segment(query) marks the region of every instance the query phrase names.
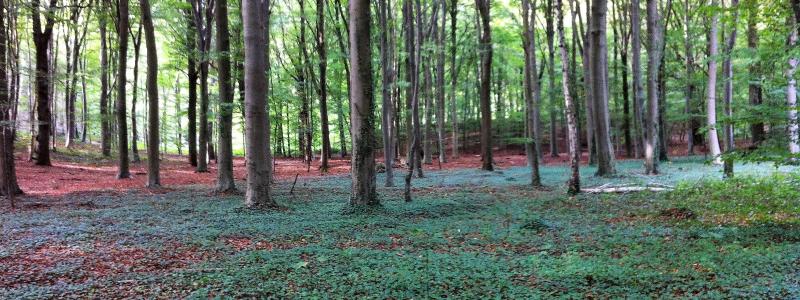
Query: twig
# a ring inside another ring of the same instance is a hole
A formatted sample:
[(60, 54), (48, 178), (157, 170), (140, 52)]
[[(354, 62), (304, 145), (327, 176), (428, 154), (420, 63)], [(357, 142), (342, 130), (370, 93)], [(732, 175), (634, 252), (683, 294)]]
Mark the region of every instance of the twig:
[(299, 178), (299, 173), (297, 173), (295, 177), (294, 181), (290, 190), (290, 194), (293, 194), (294, 189), (297, 182), (298, 176)]

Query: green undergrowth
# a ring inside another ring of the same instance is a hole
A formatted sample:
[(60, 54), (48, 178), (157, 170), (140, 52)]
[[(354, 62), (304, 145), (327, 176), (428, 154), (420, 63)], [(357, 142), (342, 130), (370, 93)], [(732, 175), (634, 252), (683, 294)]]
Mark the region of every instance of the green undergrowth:
[[(471, 298), (800, 298), (800, 229), (798, 225), (798, 176), (791, 170), (752, 165), (736, 167), (742, 176), (723, 181), (717, 167), (704, 164), (699, 158), (662, 164), (663, 176), (641, 177), (640, 162), (621, 162), (616, 178), (593, 178), (591, 168), (583, 168), (585, 185), (656, 182), (677, 186), (675, 192), (566, 197), (562, 187), (567, 175), (566, 167), (543, 167), (542, 172), (547, 191), (526, 187), (529, 174), (526, 168), (513, 168), (490, 172), (471, 170), (429, 172), (426, 178), (414, 179), (414, 202), (403, 203), (402, 187), (379, 188), (383, 206), (364, 213), (344, 213), (349, 195), (349, 178), (342, 176), (299, 180), (293, 194), (289, 194), (290, 182), (277, 182), (274, 196), (286, 210), (261, 212), (241, 208), (241, 196), (214, 197), (206, 188), (194, 187), (159, 195), (146, 194), (75, 196), (75, 205), (0, 213), (0, 298), (78, 297), (187, 298)], [(77, 205), (91, 199), (91, 207)]]

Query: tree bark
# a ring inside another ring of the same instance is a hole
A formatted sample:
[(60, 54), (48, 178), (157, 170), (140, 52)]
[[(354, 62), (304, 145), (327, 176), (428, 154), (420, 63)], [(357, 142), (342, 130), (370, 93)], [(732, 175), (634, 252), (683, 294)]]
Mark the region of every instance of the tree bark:
[[(749, 81), (749, 88), (748, 92), (750, 105), (754, 108), (758, 108), (762, 104), (763, 99), (762, 83), (763, 79), (760, 62), (757, 62), (749, 66), (749, 72), (751, 77)], [(759, 8), (759, 3), (755, 1), (751, 3), (754, 7), (749, 14), (747, 26), (747, 44), (751, 51), (755, 53), (758, 49), (759, 39), (758, 31), (756, 27)], [(765, 124), (761, 121), (756, 121), (750, 125), (751, 139), (753, 145), (759, 145), (766, 139)]]
[(492, 140), (492, 129), (491, 131), (492, 122), (490, 97), (492, 62), (492, 46), (490, 22), (490, 0), (476, 0), (476, 5), (479, 13), (481, 28), (479, 49), (481, 58), (480, 69), (480, 100), (481, 122), (481, 141), (482, 163), (482, 169), (488, 171), (493, 171)]
[[(138, 151), (138, 132), (137, 123), (136, 108), (138, 97), (138, 75), (140, 55), (143, 20), (139, 23), (138, 31), (134, 37), (132, 35), (134, 47), (134, 57), (133, 80), (133, 91), (131, 111), (131, 130), (132, 134), (131, 145), (131, 150), (134, 164), (140, 162), (140, 157)], [(149, 8), (149, 2), (140, 2), (140, 6), (147, 4)]]
[(128, 28), (129, 16), (128, 4), (127, 0), (119, 1), (117, 6), (118, 12), (117, 32), (118, 34), (118, 60), (117, 81), (118, 89), (116, 103), (116, 109), (118, 144), (118, 166), (117, 179), (121, 179), (130, 178), (128, 148), (128, 133), (126, 113), (127, 112), (126, 103), (127, 89), (126, 91), (127, 74), (128, 36), (127, 32)]
[[(442, 16), (440, 28), (436, 41), (437, 45), (436, 50), (436, 100), (436, 120), (437, 138), (438, 158), (440, 165), (446, 162), (445, 139), (445, 80), (444, 76), (445, 72), (445, 41), (447, 18), (447, 0), (438, 0)], [(437, 19), (433, 22), (439, 22)]]
[(634, 149), (636, 159), (642, 157), (644, 145), (643, 144), (644, 138), (643, 129), (645, 128), (643, 118), (643, 108), (645, 101), (645, 93), (642, 81), (641, 60), (641, 21), (639, 0), (632, 0), (631, 9), (631, 29), (632, 61), (634, 108), (634, 137), (635, 145)]
[(531, 169), (531, 185), (535, 187), (541, 186), (541, 181), (539, 169), (539, 147), (537, 147), (538, 141), (534, 133), (536, 118), (534, 114), (534, 109), (540, 93), (539, 86), (538, 77), (536, 73), (535, 36), (534, 30), (535, 18), (535, 1), (533, 4), (533, 11), (531, 14), (531, 4), (529, 0), (522, 0), (522, 7), (523, 31), (523, 46), (525, 57), (524, 88), (524, 95), (526, 106), (526, 123), (528, 124), (526, 132), (528, 140), (526, 144), (526, 151), (528, 154), (528, 162)]
[(660, 17), (658, 13), (658, 5), (657, 0), (647, 0), (647, 30), (649, 38), (648, 45), (648, 74), (647, 95), (648, 103), (647, 128), (645, 136), (645, 174), (650, 175), (654, 175), (659, 174), (657, 153), (658, 145), (659, 109), (658, 76), (661, 60), (661, 48)]
[(158, 131), (160, 121), (158, 117), (159, 107), (158, 88), (157, 84), (158, 66), (157, 51), (153, 24), (149, 0), (140, 0), (141, 22), (145, 35), (145, 39), (147, 54), (147, 79), (148, 111), (148, 141), (147, 145), (148, 159), (148, 180), (147, 187), (152, 188), (156, 188), (160, 187), (160, 158), (158, 150), (158, 146), (160, 142), (159, 129)]
[[(187, 111), (188, 125), (187, 132), (189, 161), (190, 165), (196, 167), (198, 166), (197, 115), (197, 85), (198, 75), (196, 54), (197, 48), (197, 29), (195, 21), (191, 11), (186, 11), (187, 35), (187, 67), (188, 89), (188, 107)], [(204, 153), (201, 157), (205, 157)]]
[(458, 66), (456, 65), (457, 39), (457, 26), (458, 0), (453, 0), (450, 9), (450, 58), (451, 66), (450, 70), (451, 88), (450, 99), (451, 107), (452, 139), (451, 144), (452, 150), (451, 154), (453, 158), (459, 158), (458, 122), (458, 118), (456, 97), (458, 77)]
[[(797, 57), (791, 56), (788, 62), (789, 68), (787, 72), (787, 90), (788, 118), (789, 124), (788, 128), (789, 148), (790, 154), (793, 156), (800, 154), (800, 129), (798, 125), (797, 100), (797, 89), (795, 75), (799, 61)], [(792, 30), (789, 37), (788, 44), (790, 49), (795, 48), (798, 40), (798, 31), (797, 26), (800, 21), (800, 0), (792, 0), (791, 4), (794, 15), (794, 18), (790, 18), (790, 22)]]
[[(732, 105), (733, 91), (733, 68), (731, 58), (737, 35), (738, 11), (738, 0), (732, 0), (730, 9), (733, 9), (733, 23), (732, 29), (725, 46), (725, 52), (723, 64), (724, 88), (724, 113), (727, 119), (724, 125), (725, 143), (725, 151), (728, 153), (735, 151), (734, 129)], [(733, 177), (733, 159), (729, 157), (724, 160), (724, 172), (726, 177)]]
[(51, 66), (50, 59), (48, 55), (48, 49), (52, 39), (53, 28), (55, 20), (54, 11), (57, 4), (57, 0), (50, 0), (49, 6), (46, 7), (47, 13), (45, 17), (45, 21), (44, 28), (42, 27), (40, 13), (40, 4), (39, 0), (32, 0), (31, 2), (33, 25), (33, 38), (36, 50), (36, 94), (38, 131), (36, 149), (36, 165), (50, 166), (50, 137), (52, 120), (51, 111), (51, 104), (52, 100), (50, 90), (53, 83), (50, 79)]
[(320, 120), (322, 145), (321, 158), (321, 170), (326, 173), (329, 168), (329, 159), (331, 155), (330, 135), (328, 115), (327, 94), (327, 55), (325, 29), (324, 0), (316, 0), (317, 24), (316, 32), (317, 40), (317, 52), (319, 56), (319, 86), (320, 112)]
[(352, 62), (350, 80), (351, 90), (350, 99), (353, 152), (352, 163), (352, 192), (349, 203), (353, 206), (379, 205), (376, 189), (375, 162), (374, 149), (375, 142), (374, 131), (374, 102), (373, 79), (371, 53), (371, 17), (370, 2), (366, 0), (351, 0), (349, 4), (350, 20), (349, 34), (350, 38), (350, 61)]
[(100, 117), (101, 115), (101, 150), (104, 157), (111, 157), (111, 130), (110, 126), (111, 118), (108, 112), (110, 91), (109, 88), (109, 60), (108, 56), (109, 50), (107, 39), (107, 19), (111, 17), (106, 12), (110, 10), (108, 0), (100, 0), (102, 13), (99, 16), (99, 23), (101, 54), (100, 62), (101, 74)]
[(694, 68), (693, 37), (690, 27), (691, 21), (690, 4), (690, 0), (684, 0), (684, 31), (685, 65), (686, 70), (685, 105), (684, 113), (688, 116), (688, 124), (687, 151), (688, 155), (693, 155), (696, 144), (703, 141), (698, 139), (700, 123), (695, 116), (696, 110), (693, 100), (696, 87), (694, 83)]
[(200, 90), (200, 104), (199, 127), (200, 129), (198, 143), (198, 160), (196, 172), (208, 172), (208, 161), (214, 158), (213, 146), (211, 144), (211, 127), (208, 121), (209, 97), (208, 83), (209, 63), (209, 54), (211, 39), (211, 27), (213, 7), (209, 2), (213, 0), (192, 0), (194, 24), (197, 28), (197, 47), (199, 56)]
[(578, 117), (575, 103), (570, 95), (569, 84), (569, 68), (566, 45), (564, 34), (563, 15), (562, 0), (556, 0), (556, 6), (558, 22), (557, 27), (559, 43), (559, 47), (562, 65), (562, 88), (564, 96), (565, 112), (567, 121), (568, 141), (569, 148), (571, 173), (569, 181), (567, 183), (568, 193), (574, 195), (580, 192), (580, 157), (579, 132), (577, 126), (577, 121)]
[(218, 173), (216, 191), (219, 193), (225, 193), (234, 192), (236, 189), (233, 173), (232, 125), (233, 97), (233, 93), (231, 71), (230, 50), (227, 0), (215, 0), (216, 26), (216, 54), (218, 58), (217, 65), (218, 74), (219, 104), (217, 112), (218, 120), (218, 144), (217, 163)]
[[(717, 73), (717, 64), (716, 60), (718, 53), (718, 28), (719, 16), (715, 11), (712, 16), (710, 31), (708, 36), (709, 48), (708, 76), (707, 95), (707, 117), (709, 152), (716, 164), (721, 164), (720, 154), (721, 154), (717, 132), (716, 123), (716, 95)], [(710, 6), (717, 6), (717, 0), (711, 0)]]
[(596, 174), (598, 176), (608, 176), (616, 173), (614, 151), (611, 141), (610, 130), (610, 123), (608, 101), (608, 73), (606, 32), (607, 20), (606, 22), (607, 4), (607, 0), (593, 1), (591, 9), (592, 15), (590, 22), (590, 32), (589, 34), (592, 45), (588, 63), (590, 64), (592, 92), (594, 115), (594, 125), (598, 167)]
[(549, 98), (550, 130), (549, 148), (551, 157), (559, 157), (557, 131), (557, 113), (555, 64), (554, 34), (553, 21), (553, 0), (547, 0), (546, 25), (546, 30), (548, 53), (548, 94)]
[(269, 163), (269, 150), (270, 132), (267, 96), (268, 90), (267, 73), (267, 56), (265, 55), (267, 44), (264, 32), (269, 30), (261, 6), (263, 0), (242, 0), (242, 15), (244, 26), (244, 45), (246, 62), (244, 66), (245, 78), (245, 99), (247, 155), (247, 187), (245, 201), (245, 206), (251, 208), (273, 208), (277, 206), (270, 194), (271, 167)]
[(394, 184), (394, 175), (393, 171), (394, 159), (394, 149), (391, 125), (393, 116), (392, 117), (393, 106), (391, 95), (393, 71), (392, 64), (389, 59), (390, 53), (389, 26), (389, 15), (391, 4), (389, 0), (381, 0), (379, 3), (379, 23), (381, 28), (380, 37), (380, 49), (382, 77), (382, 115), (381, 124), (384, 154), (384, 161), (386, 172), (385, 187), (392, 187)]
[[(7, 55), (6, 51), (9, 50), (6, 46), (11, 44), (5, 22), (5, 16), (0, 15), (0, 119), (3, 123), (0, 129), (0, 185), (0, 194), (9, 199), (12, 210), (15, 208), (14, 196), (23, 193), (19, 187), (15, 169), (14, 144), (14, 128), (15, 119), (12, 113), (13, 108), (12, 95), (15, 91), (9, 88), (7, 75), (8, 73)], [(0, 12), (6, 11), (7, 6), (4, 0), (0, 0)], [(13, 22), (9, 22), (9, 26), (14, 26)]]

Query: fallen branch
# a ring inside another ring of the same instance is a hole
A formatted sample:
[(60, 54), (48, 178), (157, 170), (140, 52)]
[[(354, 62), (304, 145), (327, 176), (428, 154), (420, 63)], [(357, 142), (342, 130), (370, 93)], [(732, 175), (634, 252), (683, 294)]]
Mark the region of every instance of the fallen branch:
[(653, 186), (634, 186), (628, 185), (616, 186), (612, 186), (607, 184), (599, 187), (582, 189), (584, 193), (594, 194), (609, 193), (626, 193), (647, 191), (654, 192), (663, 192), (672, 191), (674, 188), (670, 186), (663, 185)]

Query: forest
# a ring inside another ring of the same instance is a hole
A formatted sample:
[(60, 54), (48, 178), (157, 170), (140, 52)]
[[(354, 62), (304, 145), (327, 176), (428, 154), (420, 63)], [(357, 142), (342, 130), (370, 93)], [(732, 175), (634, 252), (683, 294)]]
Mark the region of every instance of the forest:
[(99, 298), (460, 299), (639, 298), (705, 298), (800, 299), (800, 125), (798, 121), (797, 69), (800, 62), (800, 0), (0, 0), (0, 299)]

